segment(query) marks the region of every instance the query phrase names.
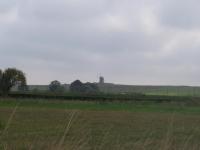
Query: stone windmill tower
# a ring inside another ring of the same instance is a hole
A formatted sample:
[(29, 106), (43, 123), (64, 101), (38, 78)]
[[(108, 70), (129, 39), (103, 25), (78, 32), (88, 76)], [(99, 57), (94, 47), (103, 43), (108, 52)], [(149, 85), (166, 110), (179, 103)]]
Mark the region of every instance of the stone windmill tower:
[(99, 84), (104, 84), (105, 82), (104, 83), (104, 78), (105, 77), (101, 76), (99, 78)]

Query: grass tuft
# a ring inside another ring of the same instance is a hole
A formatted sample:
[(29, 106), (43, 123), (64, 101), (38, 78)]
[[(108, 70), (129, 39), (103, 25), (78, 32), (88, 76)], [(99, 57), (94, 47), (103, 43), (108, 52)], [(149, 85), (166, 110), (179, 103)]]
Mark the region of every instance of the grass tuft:
[(1, 120), (0, 123), (0, 133), (5, 127), (5, 126)]

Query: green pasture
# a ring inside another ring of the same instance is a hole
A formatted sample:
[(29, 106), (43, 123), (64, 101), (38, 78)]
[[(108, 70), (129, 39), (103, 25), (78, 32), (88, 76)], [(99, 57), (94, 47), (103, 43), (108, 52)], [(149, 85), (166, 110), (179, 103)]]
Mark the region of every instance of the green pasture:
[(125, 150), (129, 149), (140, 150), (197, 150), (200, 148), (200, 107), (197, 105), (188, 105), (183, 103), (165, 102), (161, 103), (149, 102), (110, 102), (84, 101), (74, 101), (31, 99), (22, 99), (0, 98), (0, 149), (5, 150), (25, 150), (29, 149), (36, 150), (115, 150)]

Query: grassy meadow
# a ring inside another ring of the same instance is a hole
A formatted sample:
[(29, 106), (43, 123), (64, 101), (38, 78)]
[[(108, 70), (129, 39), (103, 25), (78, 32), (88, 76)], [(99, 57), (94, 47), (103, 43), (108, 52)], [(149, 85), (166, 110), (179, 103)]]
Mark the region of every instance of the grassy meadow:
[(129, 149), (144, 150), (156, 150), (160, 149), (167, 150), (198, 150), (200, 147), (200, 108), (197, 106), (189, 106), (171, 103), (133, 102), (128, 102), (124, 103), (118, 102), (96, 102), (66, 101), (22, 99), (5, 99), (1, 98), (0, 103), (0, 149), (11, 149), (24, 150), (28, 149), (39, 150), (49, 149), (56, 150), (54, 149), (79, 150), (115, 150), (125, 150)]

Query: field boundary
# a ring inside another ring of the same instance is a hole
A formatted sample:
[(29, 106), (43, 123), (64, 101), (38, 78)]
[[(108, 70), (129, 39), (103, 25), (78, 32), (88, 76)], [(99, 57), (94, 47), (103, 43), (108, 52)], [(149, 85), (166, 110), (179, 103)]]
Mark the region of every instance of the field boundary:
[(160, 102), (175, 102), (188, 103), (186, 102), (193, 103), (199, 103), (200, 101), (200, 97), (181, 96), (169, 96), (151, 95), (134, 94), (130, 95), (122, 95), (108, 94), (90, 95), (85, 94), (83, 95), (66, 95), (52, 94), (38, 93), (40, 94), (28, 93), (11, 93), (7, 95), (9, 96), (7, 97), (14, 98), (19, 98), (24, 99), (22, 98), (40, 99), (44, 99), (67, 100), (65, 101), (70, 100), (89, 101), (120, 101), (124, 102), (129, 101), (143, 101)]

